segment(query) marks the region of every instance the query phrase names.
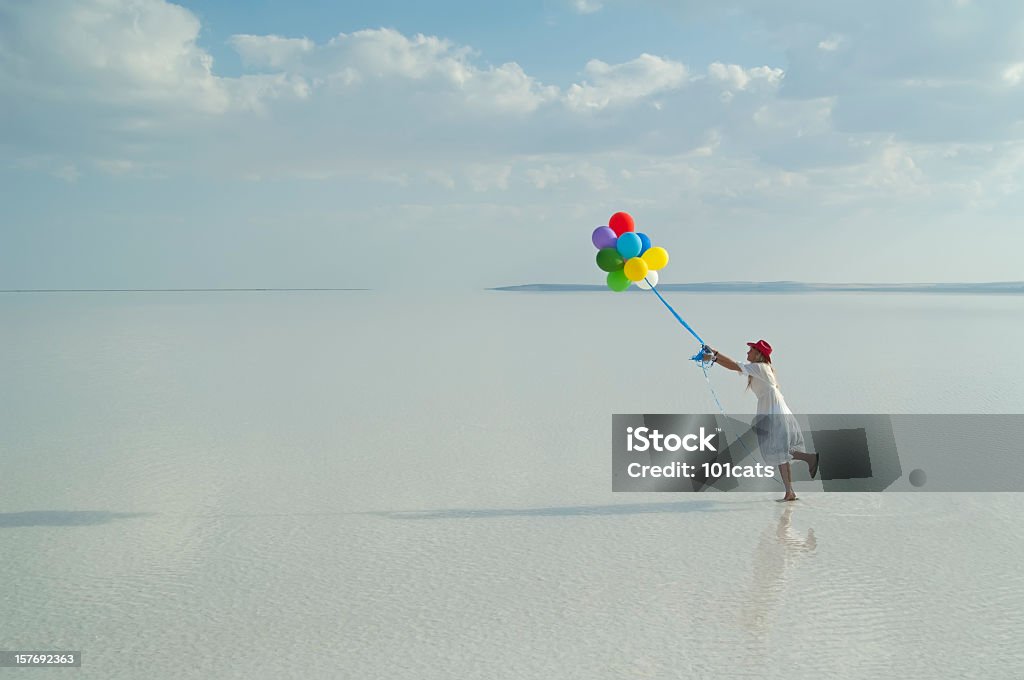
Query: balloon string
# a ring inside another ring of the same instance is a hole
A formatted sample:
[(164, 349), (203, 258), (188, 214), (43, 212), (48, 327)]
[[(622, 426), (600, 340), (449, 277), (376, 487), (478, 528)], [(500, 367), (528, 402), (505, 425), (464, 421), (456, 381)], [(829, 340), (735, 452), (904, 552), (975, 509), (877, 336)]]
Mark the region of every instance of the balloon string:
[(728, 415), (723, 407), (711, 382), (708, 368), (711, 363), (701, 361), (699, 365), (703, 373), (709, 389), (713, 397), (716, 404), (723, 416), (727, 416)]
[(679, 322), (681, 324), (701, 343), (702, 347), (706, 344), (702, 339), (663, 297), (654, 285), (645, 277), (645, 281), (649, 285), (651, 289)]

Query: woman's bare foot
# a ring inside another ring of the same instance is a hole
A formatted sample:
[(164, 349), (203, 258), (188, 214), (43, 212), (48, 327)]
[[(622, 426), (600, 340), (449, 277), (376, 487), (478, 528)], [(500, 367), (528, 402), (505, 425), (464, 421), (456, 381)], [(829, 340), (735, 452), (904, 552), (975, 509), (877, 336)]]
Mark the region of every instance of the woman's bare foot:
[(783, 499), (781, 499), (781, 502), (795, 501), (799, 499), (796, 496), (795, 492), (786, 493)]

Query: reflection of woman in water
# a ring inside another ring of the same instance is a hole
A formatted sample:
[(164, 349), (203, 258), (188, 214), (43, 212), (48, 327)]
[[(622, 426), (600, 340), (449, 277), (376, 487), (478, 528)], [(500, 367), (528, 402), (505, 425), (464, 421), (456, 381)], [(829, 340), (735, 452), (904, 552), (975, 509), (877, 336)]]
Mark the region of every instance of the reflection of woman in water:
[[(808, 529), (805, 538), (792, 527), (792, 512), (795, 506), (787, 505), (775, 526), (766, 529), (762, 534), (755, 550), (753, 564), (753, 580), (750, 591), (743, 607), (742, 625), (760, 638), (765, 638), (772, 630), (771, 617), (784, 593), (790, 570), (800, 558), (815, 554), (817, 542), (813, 529)], [(797, 571), (798, 576), (805, 572)]]
[(758, 401), (754, 428), (758, 437), (759, 447), (766, 464), (778, 467), (785, 486), (785, 501), (797, 501), (791, 480), (790, 460), (797, 459), (808, 463), (811, 478), (816, 478), (818, 467), (818, 455), (804, 452), (805, 444), (800, 427), (781, 394), (770, 359), (772, 348), (765, 340), (748, 343), (747, 363), (739, 363), (709, 347), (705, 350), (710, 356), (712, 363), (717, 363), (728, 369), (748, 375), (748, 388), (754, 392)]

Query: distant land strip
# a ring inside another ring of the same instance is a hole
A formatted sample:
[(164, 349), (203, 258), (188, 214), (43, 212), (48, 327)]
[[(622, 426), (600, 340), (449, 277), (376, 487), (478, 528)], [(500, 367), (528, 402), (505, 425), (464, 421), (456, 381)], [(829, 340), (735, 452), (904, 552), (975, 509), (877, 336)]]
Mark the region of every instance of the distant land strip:
[(101, 293), (124, 292), (167, 292), (171, 293), (190, 292), (299, 292), (322, 291), (366, 291), (372, 289), (364, 288), (146, 288), (144, 289), (0, 289), (0, 293)]
[[(656, 287), (661, 291), (721, 293), (802, 293), (835, 292), (913, 293), (1009, 294), (1024, 294), (1024, 281), (975, 283), (812, 283), (788, 281), (764, 282), (733, 281), (729, 282), (706, 282), (661, 284)], [(487, 290), (514, 292), (584, 292), (609, 291), (605, 285), (587, 284), (552, 284), (537, 283), (491, 288)], [(629, 292), (645, 292), (639, 288), (631, 287)]]

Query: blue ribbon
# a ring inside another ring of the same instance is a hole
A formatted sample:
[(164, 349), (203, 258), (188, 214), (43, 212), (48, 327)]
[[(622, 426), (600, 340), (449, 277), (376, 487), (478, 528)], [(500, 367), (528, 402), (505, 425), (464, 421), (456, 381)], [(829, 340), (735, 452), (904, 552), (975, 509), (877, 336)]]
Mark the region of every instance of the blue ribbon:
[(674, 309), (664, 298), (657, 289), (646, 277), (645, 280), (652, 290), (666, 307), (683, 327), (701, 343), (701, 350), (690, 359), (696, 362), (703, 365), (705, 362), (704, 354), (707, 347), (706, 343)]

